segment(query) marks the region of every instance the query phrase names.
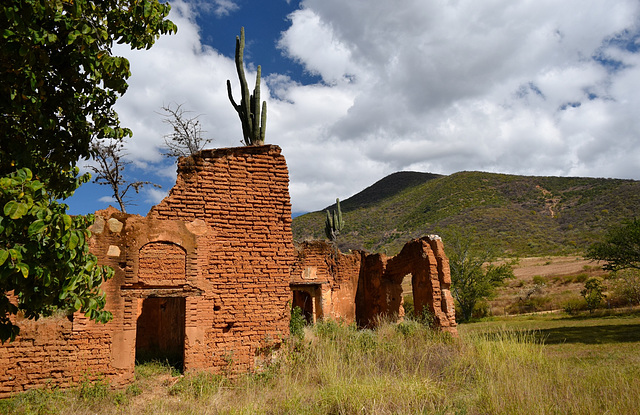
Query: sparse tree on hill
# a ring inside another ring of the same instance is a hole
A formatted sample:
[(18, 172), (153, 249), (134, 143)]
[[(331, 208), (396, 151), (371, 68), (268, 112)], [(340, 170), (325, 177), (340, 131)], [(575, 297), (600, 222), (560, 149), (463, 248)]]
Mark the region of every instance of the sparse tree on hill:
[(495, 293), (496, 288), (504, 284), (505, 279), (514, 277), (511, 264), (507, 263), (496, 265), (491, 263), (495, 260), (495, 255), (488, 249), (480, 249), (473, 246), (470, 239), (457, 232), (453, 232), (444, 240), (445, 248), (449, 261), (452, 282), (451, 291), (459, 309), (458, 318), (459, 322), (465, 322), (471, 319), (474, 309), (480, 300), (491, 298)]
[(213, 140), (204, 137), (201, 123), (198, 119), (200, 115), (193, 117), (188, 117), (189, 112), (182, 108), (183, 104), (179, 104), (174, 108), (170, 105), (162, 107), (164, 119), (163, 122), (171, 126), (172, 132), (164, 136), (165, 144), (168, 150), (164, 154), (168, 157), (188, 157), (202, 150), (208, 144)]
[(640, 269), (640, 219), (633, 219), (609, 230), (603, 241), (592, 244), (589, 248), (586, 257), (594, 260), (605, 261), (604, 270), (616, 271), (629, 268), (636, 269)]
[(131, 162), (124, 160), (123, 144), (120, 141), (116, 142), (112, 141), (106, 142), (97, 141), (92, 144), (92, 150), (94, 154), (94, 158), (98, 164), (97, 166), (87, 166), (95, 173), (94, 182), (101, 185), (107, 185), (111, 187), (113, 196), (117, 201), (122, 212), (126, 214), (126, 205), (130, 204), (127, 194), (130, 189), (134, 189), (137, 194), (144, 185), (151, 185), (157, 188), (161, 186), (148, 181), (141, 181), (129, 182), (124, 176), (124, 169)]

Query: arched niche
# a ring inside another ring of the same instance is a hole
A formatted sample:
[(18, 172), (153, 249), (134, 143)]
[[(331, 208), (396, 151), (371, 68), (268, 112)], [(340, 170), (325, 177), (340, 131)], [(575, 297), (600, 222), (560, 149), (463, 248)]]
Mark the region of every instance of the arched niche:
[(186, 251), (180, 246), (172, 242), (160, 241), (150, 242), (142, 246), (139, 251), (138, 272), (138, 282), (148, 285), (174, 285), (186, 283)]

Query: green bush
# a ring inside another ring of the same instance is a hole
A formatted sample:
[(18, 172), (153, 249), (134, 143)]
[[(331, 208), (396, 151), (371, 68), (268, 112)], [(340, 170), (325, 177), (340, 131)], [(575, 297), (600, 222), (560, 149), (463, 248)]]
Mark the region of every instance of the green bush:
[(584, 299), (579, 297), (575, 297), (570, 299), (566, 301), (563, 308), (565, 312), (571, 315), (574, 315), (582, 311), (587, 310), (587, 305)]
[(640, 271), (629, 269), (613, 272), (614, 279), (613, 283), (612, 302), (623, 306), (627, 305), (631, 306), (640, 304)]
[(543, 277), (539, 275), (537, 275), (533, 277), (533, 283), (537, 285), (545, 285), (546, 283), (546, 279)]
[(584, 288), (581, 292), (581, 294), (584, 298), (587, 304), (588, 309), (592, 312), (599, 307), (605, 297), (604, 294), (604, 286), (601, 278), (597, 277), (592, 277), (585, 281), (585, 285)]
[(304, 328), (307, 323), (302, 310), (300, 307), (296, 306), (291, 309), (291, 314), (289, 326), (290, 330), (290, 335), (301, 340), (304, 335)]
[(490, 306), (490, 305), (487, 301), (483, 300), (478, 302), (475, 306), (472, 314), (472, 318), (477, 319), (488, 317), (491, 315)]
[(589, 274), (584, 272), (576, 275), (572, 278), (572, 282), (581, 283), (585, 282), (589, 277)]

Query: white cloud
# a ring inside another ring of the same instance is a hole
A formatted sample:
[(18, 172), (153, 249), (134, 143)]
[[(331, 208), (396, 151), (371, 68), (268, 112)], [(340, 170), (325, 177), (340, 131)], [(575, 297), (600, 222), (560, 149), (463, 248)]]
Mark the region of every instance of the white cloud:
[[(340, 72), (357, 74), (354, 83), (332, 87), (352, 94), (354, 104), (340, 120), (327, 126), (324, 132), (348, 148), (362, 148), (356, 159), (368, 159), (379, 174), (407, 168), (444, 173), (473, 169), (520, 174), (612, 176), (640, 178), (637, 139), (640, 128), (633, 113), (637, 113), (638, 55), (606, 44), (609, 39), (625, 31), (638, 34), (639, 3), (631, 1), (609, 3), (602, 1), (553, 1), (435, 2), (409, 1), (399, 5), (381, 1), (307, 0), (292, 19), (292, 28), (282, 38), (281, 47), (311, 70), (318, 70), (316, 49), (304, 47), (308, 39), (326, 39), (326, 28), (331, 27), (331, 44), (342, 45), (323, 61), (338, 61)], [(592, 57), (600, 53), (625, 63), (626, 69), (614, 74)], [(314, 21), (312, 25), (300, 27), (300, 21)], [(307, 29), (304, 37), (289, 36)], [(353, 165), (353, 160), (343, 157), (343, 163)]]
[(148, 195), (146, 201), (155, 205), (159, 203), (167, 196), (169, 191), (166, 189), (160, 189), (153, 187), (144, 188), (144, 192)]
[(238, 11), (239, 7), (234, 1), (228, 0), (214, 0), (214, 12), (216, 16), (221, 17), (228, 15), (234, 11)]
[(104, 203), (109, 204), (116, 203), (116, 201), (114, 197), (110, 196), (103, 196), (98, 199), (98, 201)]
[(319, 16), (309, 9), (303, 9), (293, 13), (290, 17), (292, 24), (291, 28), (283, 34), (279, 42), (279, 46), (284, 49), (288, 56), (304, 65), (310, 73), (320, 75), (326, 83), (333, 84), (343, 81), (350, 75), (350, 52), (334, 33), (330, 24), (322, 21)]
[[(640, 108), (640, 55), (609, 42), (610, 38), (639, 34), (640, 3), (635, 0), (565, 0), (518, 1), (514, 0), (430, 2), (409, 0), (399, 3), (380, 0), (303, 0), (301, 8), (289, 16), (291, 25), (277, 42), (284, 53), (324, 80), (320, 85), (301, 85), (285, 74), (264, 74), (262, 97), (268, 97), (267, 141), (281, 146), (290, 169), (293, 210), (316, 210), (351, 195), (394, 171), (411, 169), (446, 174), (462, 170), (482, 170), (517, 174), (594, 176), (640, 178), (640, 119), (637, 115)], [(135, 136), (126, 149), (139, 166), (161, 162), (160, 146), (167, 127), (156, 112), (164, 103), (184, 103), (185, 108), (203, 114), (201, 119), (215, 147), (237, 146), (241, 139), (240, 123), (226, 96), (225, 80), (231, 78), (236, 95), (238, 90), (233, 60), (202, 44), (192, 11), (182, 2), (173, 2), (172, 19), (179, 25), (178, 35), (162, 37), (151, 50), (136, 52), (117, 50), (131, 59), (131, 88), (116, 106), (124, 125), (133, 128)], [(602, 65), (595, 57), (620, 62), (616, 70)], [(217, 6), (232, 12), (232, 2), (216, 2)]]

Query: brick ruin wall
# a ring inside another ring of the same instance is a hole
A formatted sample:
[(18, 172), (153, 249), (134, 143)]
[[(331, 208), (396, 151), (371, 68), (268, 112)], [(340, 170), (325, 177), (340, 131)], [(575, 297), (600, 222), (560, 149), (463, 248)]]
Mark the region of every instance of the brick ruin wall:
[(180, 165), (178, 181), (168, 197), (152, 209), (147, 217), (162, 220), (203, 221), (206, 226), (215, 231), (204, 235), (198, 245), (198, 261), (199, 279), (208, 286), (201, 297), (188, 298), (189, 318), (186, 329), (190, 349), (185, 351), (185, 368), (204, 368), (210, 366), (222, 367), (232, 360), (235, 370), (244, 371), (252, 369), (261, 350), (265, 350), (288, 334), (289, 313), (286, 305), (290, 298), (289, 282), (293, 251), (291, 227), (291, 208), (288, 190), (288, 172), (285, 160), (276, 146), (202, 151), (193, 164), (187, 159)]
[(294, 305), (301, 306), (309, 320), (328, 317), (350, 323), (355, 322), (362, 327), (372, 327), (380, 316), (400, 319), (404, 316), (402, 283), (407, 274), (411, 276), (415, 310), (422, 310), (426, 307), (433, 316), (435, 325), (444, 331), (457, 334), (454, 303), (450, 290), (451, 283), (448, 259), (444, 252), (442, 241), (436, 235), (409, 241), (397, 256), (391, 257), (381, 254), (372, 254), (359, 250), (348, 254), (339, 253), (331, 244), (322, 241), (306, 242), (297, 246), (296, 262), (293, 267), (291, 287), (294, 293)]
[[(291, 227), (291, 209), (288, 191), (288, 173), (285, 161), (278, 146), (261, 146), (201, 151), (196, 157), (179, 160), (177, 182), (167, 198), (151, 210), (147, 218), (123, 214), (112, 208), (97, 213), (90, 248), (100, 263), (114, 268), (115, 276), (101, 286), (107, 296), (107, 309), (113, 313), (113, 320), (104, 325), (93, 323), (78, 312), (70, 316), (61, 315), (36, 321), (20, 321), (21, 333), (14, 342), (0, 346), (0, 398), (28, 389), (55, 386), (65, 387), (104, 375), (114, 387), (133, 381), (136, 347), (164, 346), (153, 338), (161, 337), (167, 342), (173, 342), (168, 333), (175, 333), (181, 343), (184, 369), (251, 371), (260, 363), (288, 332), (289, 314), (287, 304), (290, 298), (289, 280), (293, 254)], [(163, 319), (162, 313), (174, 314)]]
[(179, 160), (177, 183), (167, 197), (144, 217), (124, 214), (113, 208), (97, 212), (89, 247), (101, 264), (111, 266), (115, 271), (114, 277), (102, 285), (113, 320), (104, 325), (93, 323), (79, 313), (67, 316), (62, 314), (37, 321), (20, 321), (21, 335), (13, 342), (0, 346), (0, 398), (32, 388), (57, 386), (66, 387), (103, 376), (114, 386), (126, 385), (133, 380), (136, 355), (159, 348), (180, 355), (184, 369), (241, 372), (252, 371), (270, 358), (269, 354), (288, 333), (289, 301), (306, 304), (311, 318), (330, 318), (369, 327), (380, 314), (402, 316), (402, 280), (406, 274), (412, 274), (414, 299), (417, 310), (427, 305), (441, 329), (454, 333), (456, 329), (448, 263), (439, 238), (423, 238), (412, 241), (395, 257), (358, 251), (344, 255), (325, 242), (305, 243), (294, 253), (291, 230), (291, 209), (288, 191), (288, 173), (285, 161), (277, 145), (201, 151), (196, 157)]

